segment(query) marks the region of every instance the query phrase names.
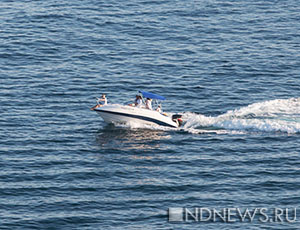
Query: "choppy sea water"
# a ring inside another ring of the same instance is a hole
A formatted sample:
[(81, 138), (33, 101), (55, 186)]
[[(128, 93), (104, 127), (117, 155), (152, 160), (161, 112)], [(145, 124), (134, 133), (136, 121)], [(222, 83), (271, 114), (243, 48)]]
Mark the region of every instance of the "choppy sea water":
[[(221, 221), (195, 222), (168, 222), (168, 208), (200, 207), (219, 208), (299, 208), (300, 93), (300, 43), (299, 2), (294, 0), (280, 1), (211, 0), (207, 1), (159, 1), (135, 0), (125, 1), (25, 1), (11, 1), (5, 0), (0, 3), (0, 191), (0, 229), (299, 229), (299, 215), (296, 223), (274, 223), (262, 221), (225, 223)], [(159, 127), (113, 126), (105, 124), (95, 112), (88, 110), (102, 93), (107, 93), (109, 103), (124, 103), (133, 100), (138, 89), (161, 94), (168, 99), (164, 104), (164, 111), (183, 113), (185, 124), (179, 129), (167, 129)]]

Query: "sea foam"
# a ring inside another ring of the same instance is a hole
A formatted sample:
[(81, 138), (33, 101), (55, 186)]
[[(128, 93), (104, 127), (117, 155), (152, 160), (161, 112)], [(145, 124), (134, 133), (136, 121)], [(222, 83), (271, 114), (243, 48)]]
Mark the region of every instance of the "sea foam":
[(239, 131), (249, 131), (272, 132), (300, 133), (300, 98), (292, 98), (288, 99), (279, 99), (255, 103), (235, 110), (231, 110), (217, 117), (210, 116), (206, 116), (189, 112), (184, 113), (184, 120), (186, 121), (183, 127), (186, 131), (193, 130), (193, 132), (198, 129), (213, 129), (211, 128)]

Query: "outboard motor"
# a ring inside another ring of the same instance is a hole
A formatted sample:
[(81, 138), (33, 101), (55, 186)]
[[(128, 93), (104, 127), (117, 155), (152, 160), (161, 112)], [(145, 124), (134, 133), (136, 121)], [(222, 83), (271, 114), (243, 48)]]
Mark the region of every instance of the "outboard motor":
[(172, 120), (178, 124), (178, 127), (182, 126), (183, 120), (182, 119), (182, 115), (178, 114), (174, 114), (173, 116), (172, 114)]

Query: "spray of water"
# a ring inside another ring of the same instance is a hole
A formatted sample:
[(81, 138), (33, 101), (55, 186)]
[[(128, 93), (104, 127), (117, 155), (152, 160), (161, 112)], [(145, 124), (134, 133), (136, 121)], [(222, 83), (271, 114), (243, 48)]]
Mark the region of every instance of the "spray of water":
[(229, 131), (244, 132), (250, 131), (269, 132), (300, 133), (300, 98), (291, 98), (289, 99), (279, 99), (251, 104), (251, 105), (234, 110), (229, 111), (219, 116), (215, 117), (206, 116), (189, 112), (184, 113), (184, 119), (186, 122), (183, 128), (187, 130), (193, 130), (193, 132), (198, 129), (220, 129)]

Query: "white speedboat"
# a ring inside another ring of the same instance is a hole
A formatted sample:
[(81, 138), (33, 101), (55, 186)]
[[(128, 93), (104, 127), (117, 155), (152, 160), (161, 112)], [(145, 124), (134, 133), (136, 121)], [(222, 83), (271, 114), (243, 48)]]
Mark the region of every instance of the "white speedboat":
[[(134, 106), (127, 105), (113, 104), (108, 104), (92, 109), (99, 114), (106, 123), (110, 123), (121, 124), (135, 123), (164, 126), (177, 128), (182, 124), (181, 115), (177, 114), (169, 116), (165, 113), (161, 113), (155, 110), (151, 110), (144, 107), (139, 108)], [(159, 95), (154, 94), (149, 92), (139, 91), (143, 98), (150, 98), (156, 100), (165, 100), (165, 98)]]

